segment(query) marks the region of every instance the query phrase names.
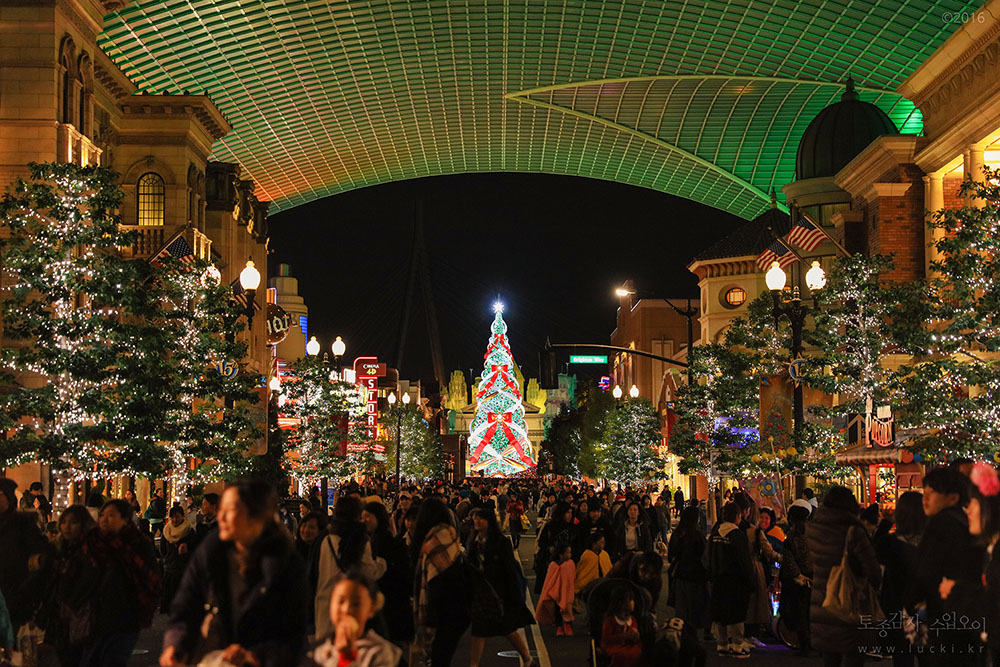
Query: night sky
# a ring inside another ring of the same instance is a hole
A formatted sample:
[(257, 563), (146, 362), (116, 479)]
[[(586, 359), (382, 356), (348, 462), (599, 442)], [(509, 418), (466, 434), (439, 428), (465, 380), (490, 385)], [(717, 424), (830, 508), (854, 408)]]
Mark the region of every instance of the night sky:
[[(326, 351), (336, 335), (344, 337), (348, 359), (372, 354), (394, 365), (407, 284), (416, 202), (422, 200), (427, 256), (447, 376), (456, 369), (481, 373), (496, 298), (502, 299), (513, 355), (528, 377), (537, 373), (537, 354), (547, 336), (554, 342), (608, 343), (615, 324), (617, 301), (612, 290), (629, 277), (641, 288), (670, 297), (697, 297), (696, 278), (685, 268), (691, 257), (741, 224), (740, 218), (688, 200), (633, 186), (575, 177), (534, 174), (491, 173), (433, 177), (393, 183), (351, 191), (278, 213), (270, 218), (272, 266), (287, 262), (309, 309), (310, 335), (316, 335)], [(401, 371), (403, 379), (433, 378), (421, 290), (418, 282)]]

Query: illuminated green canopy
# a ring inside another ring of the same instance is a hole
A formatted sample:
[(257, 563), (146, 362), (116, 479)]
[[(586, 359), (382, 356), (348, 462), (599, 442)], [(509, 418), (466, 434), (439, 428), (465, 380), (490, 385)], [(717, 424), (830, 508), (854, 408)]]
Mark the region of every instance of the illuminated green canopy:
[(920, 112), (892, 91), (949, 36), (959, 24), (945, 20), (981, 3), (958, 0), (692, 0), (688, 2), (633, 0), (136, 0), (108, 19), (101, 44), (145, 92), (208, 92), (235, 128), (216, 145), (213, 159), (239, 163), (258, 184), (258, 196), (283, 209), (351, 189), (402, 179), (462, 172), (515, 171), (566, 174), (613, 180), (672, 193), (750, 218), (769, 206), (768, 190), (793, 180), (796, 145), (807, 124), (823, 107), (838, 100), (848, 73), (857, 81), (862, 98), (884, 109), (904, 134), (921, 131)]

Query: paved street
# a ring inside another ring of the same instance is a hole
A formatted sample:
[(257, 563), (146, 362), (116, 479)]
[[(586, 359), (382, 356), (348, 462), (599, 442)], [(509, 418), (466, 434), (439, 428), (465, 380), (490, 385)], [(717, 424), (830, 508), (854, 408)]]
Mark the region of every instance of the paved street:
[[(531, 626), (527, 637), (529, 646), (538, 657), (542, 667), (579, 667), (590, 663), (590, 640), (579, 617), (575, 624), (575, 637), (555, 637), (554, 629)], [(802, 658), (780, 645), (754, 650), (750, 659), (742, 660), (720, 657), (715, 654), (714, 642), (704, 642), (708, 655), (708, 665), (740, 664), (747, 665), (767, 665), (777, 667), (802, 667), (822, 664), (819, 657)], [(156, 665), (165, 619), (162, 615), (157, 617), (152, 628), (141, 637), (130, 667), (148, 667)], [(503, 637), (488, 639), (481, 667), (518, 667), (517, 655)], [(519, 550), (522, 566), (529, 583), (529, 590), (533, 589), (535, 575), (531, 569), (535, 542), (533, 534), (525, 534), (522, 538)], [(465, 636), (452, 664), (460, 666), (469, 664), (469, 635)], [(661, 618), (669, 617), (669, 608), (665, 605), (666, 593), (662, 597), (657, 615)]]

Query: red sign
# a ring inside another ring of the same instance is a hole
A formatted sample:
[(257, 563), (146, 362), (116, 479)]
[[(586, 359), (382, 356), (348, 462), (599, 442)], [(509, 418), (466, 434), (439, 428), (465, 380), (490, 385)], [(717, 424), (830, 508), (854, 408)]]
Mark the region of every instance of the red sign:
[(366, 412), (365, 419), (365, 429), (370, 439), (374, 440), (377, 436), (378, 418), (378, 377), (384, 376), (386, 367), (385, 363), (379, 364), (377, 357), (358, 357), (354, 363), (354, 367), (357, 383), (367, 390)]
[(386, 376), (386, 363), (379, 363), (376, 357), (358, 357), (354, 363), (354, 370), (359, 384), (363, 377), (372, 377), (374, 378)]

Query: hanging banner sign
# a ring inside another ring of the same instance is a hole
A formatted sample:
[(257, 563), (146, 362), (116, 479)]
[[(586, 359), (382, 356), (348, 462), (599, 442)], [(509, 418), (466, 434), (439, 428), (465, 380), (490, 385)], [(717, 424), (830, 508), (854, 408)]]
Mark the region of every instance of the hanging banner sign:
[(267, 344), (272, 346), (280, 343), (287, 337), (291, 323), (291, 319), (287, 312), (280, 306), (274, 303), (268, 303), (266, 310)]
[(358, 357), (353, 364), (358, 384), (366, 389), (366, 415), (365, 428), (369, 438), (373, 440), (377, 437), (378, 423), (378, 378), (386, 374), (386, 364), (378, 362), (377, 357)]

